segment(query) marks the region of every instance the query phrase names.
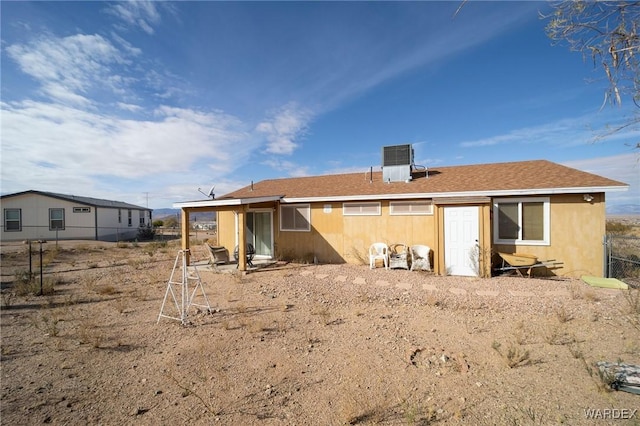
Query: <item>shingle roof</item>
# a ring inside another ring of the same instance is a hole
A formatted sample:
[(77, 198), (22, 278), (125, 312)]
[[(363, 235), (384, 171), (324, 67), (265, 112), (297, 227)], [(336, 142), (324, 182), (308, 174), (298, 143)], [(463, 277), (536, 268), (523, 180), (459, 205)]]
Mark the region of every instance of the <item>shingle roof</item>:
[(102, 199), (64, 194), (43, 191), (31, 190), (1, 196), (3, 198), (17, 196), (27, 194), (37, 194), (65, 200), (81, 204), (98, 207), (117, 208), (121, 208), (143, 210), (151, 210), (151, 209), (131, 204), (125, 202)]
[(412, 181), (384, 183), (381, 171), (276, 179), (264, 180), (225, 195), (217, 200), (236, 198), (250, 198), (282, 195), (285, 199), (298, 198), (342, 198), (358, 196), (395, 196), (405, 194), (429, 194), (428, 196), (443, 196), (468, 193), (483, 194), (515, 193), (521, 191), (529, 193), (562, 192), (576, 192), (583, 188), (588, 189), (624, 189), (627, 184), (544, 160), (529, 161), (429, 168), (427, 173), (423, 171), (413, 171)]

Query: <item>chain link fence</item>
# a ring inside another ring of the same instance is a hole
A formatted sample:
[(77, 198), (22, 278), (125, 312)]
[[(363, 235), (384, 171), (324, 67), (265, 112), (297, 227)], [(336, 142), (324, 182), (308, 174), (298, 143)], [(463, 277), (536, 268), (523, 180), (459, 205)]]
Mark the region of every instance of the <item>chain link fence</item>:
[(612, 235), (610, 234), (605, 236), (605, 276), (609, 278), (617, 278), (631, 286), (636, 288), (640, 288), (640, 237), (630, 236)]
[(111, 242), (139, 240), (146, 240), (155, 237), (162, 240), (180, 238), (181, 230), (179, 226), (175, 227), (169, 227), (131, 226), (109, 227), (101, 226), (97, 227), (93, 226), (71, 226), (67, 225), (63, 228), (59, 229), (52, 229), (47, 226), (41, 226), (23, 225), (18, 232), (6, 231), (1, 225), (0, 228), (3, 232), (2, 237), (2, 241), (6, 242), (17, 241), (33, 241), (92, 240)]

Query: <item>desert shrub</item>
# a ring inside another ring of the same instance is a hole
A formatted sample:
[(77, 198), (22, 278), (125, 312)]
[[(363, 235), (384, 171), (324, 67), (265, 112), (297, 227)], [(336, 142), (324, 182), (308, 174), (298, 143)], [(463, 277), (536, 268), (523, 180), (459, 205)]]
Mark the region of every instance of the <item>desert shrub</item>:
[(152, 226), (155, 228), (162, 227), (164, 226), (164, 221), (160, 220), (156, 220), (152, 222)]
[(146, 241), (153, 240), (155, 236), (155, 228), (150, 226), (142, 226), (138, 228), (137, 236), (137, 240), (144, 241)]
[(175, 228), (179, 226), (179, 224), (178, 220), (174, 217), (171, 216), (163, 220), (163, 226), (166, 228)]
[(630, 325), (640, 331), (640, 289), (629, 288), (628, 290), (624, 290), (624, 293), (623, 293), (626, 303), (622, 310), (627, 320)]
[(54, 286), (63, 282), (60, 276), (56, 275), (42, 279), (42, 286), (39, 279), (31, 278), (28, 272), (18, 272), (16, 275), (16, 279), (14, 282), (14, 288), (16, 295), (20, 296), (33, 295), (38, 295), (42, 294), (44, 295), (53, 294), (54, 290)]
[(53, 246), (55, 247), (45, 250), (44, 255), (42, 259), (42, 266), (46, 266), (52, 263), (61, 251), (58, 246)]
[(32, 325), (43, 332), (48, 336), (55, 337), (59, 335), (60, 329), (58, 325), (62, 320), (59, 314), (54, 311), (51, 315), (47, 314), (41, 314), (36, 318), (32, 318)]
[(565, 323), (570, 321), (573, 319), (573, 315), (563, 306), (560, 306), (555, 309), (555, 313), (557, 318), (560, 323)]
[(617, 235), (626, 235), (630, 234), (631, 230), (634, 229), (632, 225), (616, 221), (607, 221), (606, 226), (606, 232), (610, 234)]
[(101, 295), (112, 295), (120, 292), (113, 286), (111, 285), (104, 285), (96, 288), (96, 292)]
[(163, 249), (167, 247), (167, 242), (165, 241), (155, 241), (150, 243), (145, 246), (144, 252), (150, 256), (153, 256), (158, 250)]
[(0, 297), (2, 302), (2, 307), (9, 309), (12, 306), (14, 298), (14, 293), (7, 291), (0, 293)]
[(495, 341), (492, 344), (492, 348), (501, 356), (509, 368), (514, 368), (528, 365), (532, 363), (530, 356), (530, 352), (526, 349), (519, 345), (510, 344), (506, 351), (502, 351), (502, 346), (499, 342)]

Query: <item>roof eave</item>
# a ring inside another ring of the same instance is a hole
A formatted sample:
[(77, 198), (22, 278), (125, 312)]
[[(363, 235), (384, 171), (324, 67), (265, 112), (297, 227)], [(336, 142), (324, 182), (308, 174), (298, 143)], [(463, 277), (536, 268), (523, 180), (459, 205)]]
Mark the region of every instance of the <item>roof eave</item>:
[(282, 194), (277, 196), (252, 197), (242, 198), (236, 198), (204, 200), (181, 202), (173, 203), (173, 208), (190, 208), (213, 207), (218, 207), (237, 206), (242, 205), (276, 201), (282, 199)]
[(616, 192), (628, 190), (628, 185), (621, 186), (603, 186), (581, 187), (553, 188), (505, 190), (477, 191), (440, 192), (432, 193), (427, 192), (421, 193), (406, 193), (355, 195), (339, 196), (311, 197), (283, 197), (281, 201), (283, 203), (333, 202), (376, 200), (383, 199), (387, 200), (402, 199), (418, 199), (448, 197), (468, 197), (487, 196), (493, 197), (508, 196), (547, 195), (584, 193)]

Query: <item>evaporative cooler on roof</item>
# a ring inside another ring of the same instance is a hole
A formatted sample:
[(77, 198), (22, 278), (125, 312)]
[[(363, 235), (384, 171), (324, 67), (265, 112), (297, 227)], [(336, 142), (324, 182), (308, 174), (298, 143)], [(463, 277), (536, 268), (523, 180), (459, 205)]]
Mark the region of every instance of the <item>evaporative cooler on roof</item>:
[(411, 180), (411, 170), (414, 160), (414, 152), (412, 147), (409, 143), (403, 145), (389, 146), (383, 147), (382, 154), (382, 158), (383, 162), (382, 166), (383, 172), (383, 180), (386, 182), (402, 182)]

